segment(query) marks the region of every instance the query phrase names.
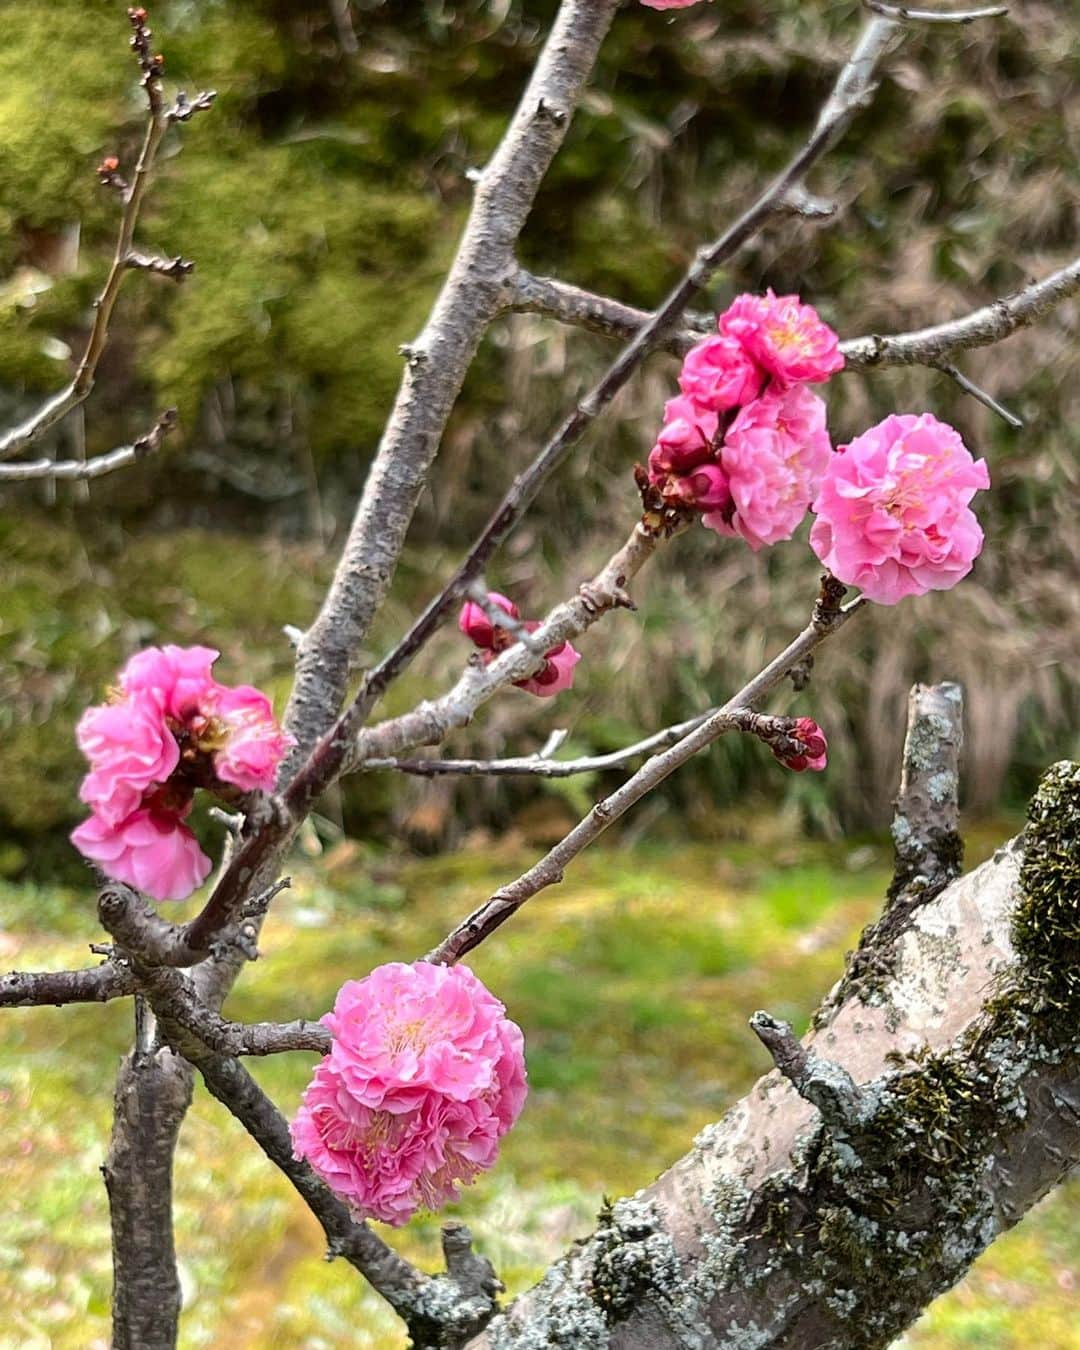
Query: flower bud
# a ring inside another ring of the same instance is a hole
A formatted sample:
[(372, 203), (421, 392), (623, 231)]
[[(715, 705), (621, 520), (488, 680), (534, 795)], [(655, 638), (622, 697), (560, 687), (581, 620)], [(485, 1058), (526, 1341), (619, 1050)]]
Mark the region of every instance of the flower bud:
[(786, 753), (776, 745), (772, 747), (774, 755), (784, 765), (796, 772), (824, 770), (827, 764), (827, 739), (821, 727), (811, 718), (802, 717), (795, 720), (788, 734), (790, 738), (802, 744), (804, 752)]

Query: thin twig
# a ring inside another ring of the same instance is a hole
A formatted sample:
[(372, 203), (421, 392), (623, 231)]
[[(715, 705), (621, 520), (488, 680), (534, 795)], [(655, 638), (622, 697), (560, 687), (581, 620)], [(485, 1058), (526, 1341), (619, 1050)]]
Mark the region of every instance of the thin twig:
[[(951, 354), (993, 344), (1036, 322), (1049, 310), (1080, 291), (1080, 258), (1045, 278), (960, 317), (922, 329), (887, 335), (869, 334), (840, 341), (846, 372), (903, 365), (940, 366)], [(515, 276), (513, 309), (540, 314), (602, 335), (624, 340), (632, 338), (650, 318), (647, 312), (552, 278), (535, 276), (521, 269)], [(689, 326), (671, 335), (662, 346), (680, 357), (716, 326), (712, 316), (693, 315)]]
[(885, 3), (884, 0), (863, 0), (867, 9), (874, 13), (901, 22), (915, 22), (966, 25), (979, 20), (1006, 16), (1009, 12), (1007, 6), (993, 6), (968, 10), (948, 11), (929, 10)]
[(1014, 429), (1022, 429), (1024, 425), (1023, 420), (1004, 406), (964, 374), (952, 363), (945, 361), (937, 361), (934, 366), (952, 379), (963, 390), (999, 416)]
[(0, 483), (47, 479), (71, 481), (87, 481), (101, 477), (149, 457), (159, 449), (165, 437), (176, 426), (177, 414), (176, 409), (169, 409), (161, 415), (151, 430), (131, 444), (87, 460), (80, 459), (55, 461), (47, 459), (0, 464)]
[(523, 621), (515, 618), (499, 605), (488, 598), (489, 592), (483, 578), (477, 578), (467, 589), (466, 594), (469, 600), (478, 606), (494, 626), (508, 633), (535, 654), (544, 655), (544, 648), (537, 643)]
[(619, 607), (634, 607), (625, 588), (673, 531), (666, 528), (651, 529), (642, 520), (592, 581), (582, 586), (578, 595), (556, 607), (532, 634), (529, 648), (519, 641), (498, 656), (487, 666), (472, 661), (451, 690), (437, 700), (422, 703), (415, 710), (361, 731), (343, 769), (346, 773), (370, 757), (385, 758), (417, 745), (437, 743), (451, 730), (467, 723), (483, 703), (502, 687), (527, 678), (543, 664), (542, 654), (585, 632), (605, 614)]
[(129, 269), (146, 271), (181, 282), (194, 271), (195, 263), (179, 255), (169, 258), (132, 251), (127, 256), (125, 264)]
[(295, 1051), (311, 1051), (321, 1054), (329, 1053), (331, 1038), (329, 1031), (319, 1023), (301, 1019), (285, 1023), (268, 1022), (245, 1024), (226, 1019), (201, 1001), (190, 981), (176, 969), (135, 967), (135, 973), (140, 985), (151, 999), (159, 1019), (163, 1014), (173, 1019), (215, 1053), (232, 1057), (249, 1056), (266, 1056)]
[(103, 288), (95, 302), (95, 314), (87, 344), (74, 376), (66, 387), (47, 401), (29, 418), (0, 437), (0, 459), (10, 458), (32, 443), (86, 399), (92, 391), (97, 367), (108, 341), (109, 324), (120, 288), (127, 273), (135, 227), (148, 186), (155, 159), (167, 124), (163, 114), (152, 110), (148, 119), (141, 150), (132, 181), (124, 197), (124, 205), (114, 257)]
[(485, 760), (473, 759), (409, 759), (391, 758), (366, 760), (358, 767), (365, 772), (388, 769), (423, 777), (450, 775), (477, 776), (533, 776), (559, 778), (615, 768), (656, 749), (672, 744), (700, 725), (719, 709), (713, 708), (680, 723), (671, 725), (643, 739), (612, 752), (566, 760), (553, 759), (546, 747), (534, 755)]
[(866, 603), (861, 598), (840, 609), (838, 599), (844, 588), (825, 577), (822, 594), (810, 623), (787, 647), (725, 705), (671, 747), (652, 757), (612, 794), (598, 802), (578, 824), (539, 861), (468, 916), (427, 956), (429, 960), (452, 965), (476, 947), (539, 891), (562, 880), (566, 866), (629, 809), (673, 773), (680, 766), (725, 733), (745, 725), (755, 704), (789, 673), (790, 669), (840, 628)]

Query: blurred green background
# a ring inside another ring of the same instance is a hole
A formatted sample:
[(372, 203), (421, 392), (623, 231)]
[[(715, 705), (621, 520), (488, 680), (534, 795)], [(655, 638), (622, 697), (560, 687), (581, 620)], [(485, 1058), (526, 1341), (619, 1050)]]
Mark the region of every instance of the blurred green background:
[[(221, 678), (287, 692), (291, 654), (281, 626), (311, 621), (400, 376), (399, 344), (418, 334), (469, 206), (468, 170), (491, 153), (556, 6), (550, 0), (361, 0), (350, 7), (359, 51), (349, 54), (328, 0), (169, 0), (151, 14), (172, 82), (220, 91), (215, 109), (169, 137), (139, 236), (142, 246), (197, 261), (184, 286), (137, 274), (127, 281), (95, 396), (49, 443), (56, 455), (102, 452), (143, 432), (164, 405), (180, 407), (183, 429), (154, 461), (87, 487), (26, 487), (0, 495), (0, 921), (15, 964), (74, 960), (93, 932), (83, 867), (65, 837), (79, 817), (74, 722), (130, 652), (146, 642), (210, 642), (224, 651)], [(967, 694), (966, 813), (999, 840), (1045, 763), (1080, 751), (1077, 315), (1075, 300), (1034, 329), (960, 364), (1027, 421), (1014, 432), (938, 374), (920, 370), (841, 375), (826, 390), (838, 444), (889, 411), (933, 410), (990, 460), (993, 488), (980, 507), (988, 543), (972, 577), (954, 592), (864, 614), (820, 660), (810, 689), (775, 703), (819, 718), (831, 738), (829, 774), (784, 775), (761, 746), (730, 737), (631, 817), (615, 850), (587, 863), (558, 904), (582, 907), (581, 923), (484, 956), (530, 1038), (534, 1112), (474, 1209), (488, 1241), (526, 1215), (528, 1232), (502, 1262), (519, 1285), (590, 1219), (600, 1195), (648, 1181), (760, 1068), (742, 1026), (757, 1002), (804, 1017), (884, 891), (882, 832), (895, 784), (908, 687), (914, 679), (961, 679)], [(1076, 255), (1079, 43), (1057, 6), (1027, 2), (1018, 21), (912, 34), (869, 110), (812, 179), (842, 207), (828, 228), (778, 220), (714, 280), (713, 305), (744, 289), (799, 289), (844, 336), (913, 327), (964, 312)], [(528, 266), (649, 307), (805, 134), (860, 21), (856, 4), (733, 1), (668, 17), (630, 4), (618, 16), (596, 76), (521, 244)], [(29, 0), (4, 6), (0, 74), (0, 421), (25, 413), (71, 373), (111, 248), (118, 206), (93, 173), (104, 153), (132, 161), (141, 125), (123, 5), (101, 0)], [(413, 782), (368, 775), (325, 802), (303, 843), (314, 871), (282, 923), (299, 956), (289, 972), (320, 1013), (343, 976), (430, 946), (432, 893), (464, 907), (565, 827), (609, 778), (547, 782)], [(574, 691), (546, 704), (511, 690), (447, 745), (450, 753), (526, 752), (565, 726), (569, 752), (604, 751), (723, 698), (806, 618), (818, 572), (803, 538), (759, 555), (696, 529), (637, 583), (638, 615), (618, 614), (588, 635)], [(113, 1063), (127, 1036), (123, 1008), (70, 1016), (41, 1012), (0, 1023), (7, 1048), (33, 1050), (41, 1075), (21, 1052), (4, 1059), (6, 1102), (31, 1113), (17, 1232), (9, 1241), (11, 1345), (84, 1345), (104, 1330), (104, 1208), (96, 1177)], [(612, 355), (605, 341), (529, 316), (508, 316), (485, 341), (449, 428), (389, 602), (364, 655), (376, 660), (450, 570), (492, 503)], [(355, 1345), (356, 1287), (315, 1263), (303, 1217), (257, 1159), (237, 1170), (230, 1127), (203, 1103), (185, 1138), (199, 1164), (180, 1211), (195, 1286), (189, 1344), (220, 1344), (216, 1309), (244, 1306), (253, 1345)], [(646, 454), (677, 366), (657, 355), (586, 439), (489, 571), (488, 581), (538, 615), (602, 564), (636, 515), (630, 467)], [(1062, 1200), (988, 1257), (988, 1271), (932, 1313), (918, 1344), (1071, 1347)], [(452, 629), (440, 637), (385, 701), (390, 713), (443, 686), (466, 654)], [(243, 985), (239, 1013), (281, 1015), (270, 961)], [(635, 905), (670, 906), (667, 948), (635, 938)], [(300, 1091), (302, 1065), (265, 1069), (284, 1107)], [(319, 930), (324, 915), (356, 912), (356, 949)], [(251, 1284), (267, 1224), (281, 1237), (273, 1269)], [(610, 1128), (583, 1141), (577, 1122), (601, 1100)], [(667, 1045), (685, 1034), (686, 1046), (671, 1084)], [(872, 851), (866, 872), (843, 870), (862, 842)], [(649, 1136), (629, 1159), (625, 1120)], [(1036, 1341), (1022, 1337), (1033, 1306), (1045, 1322)], [(781, 880), (760, 860), (780, 851)]]

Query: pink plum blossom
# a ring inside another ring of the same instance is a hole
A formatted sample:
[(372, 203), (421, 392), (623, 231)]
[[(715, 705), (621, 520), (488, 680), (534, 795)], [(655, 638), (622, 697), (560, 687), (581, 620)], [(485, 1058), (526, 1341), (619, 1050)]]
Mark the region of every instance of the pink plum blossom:
[(832, 457), (823, 401), (803, 386), (797, 385), (782, 390), (772, 389), (742, 409), (727, 432), (720, 454), (720, 463), (729, 481), (731, 506), (704, 515), (702, 523), (722, 534), (743, 538), (753, 550), (791, 538), (804, 517)]
[(270, 699), (259, 690), (249, 685), (230, 687), (216, 684), (201, 707), (220, 723), (225, 735), (224, 744), (212, 755), (214, 768), (218, 778), (245, 791), (273, 792), (280, 763), (296, 740), (282, 730), (274, 717)]
[(210, 669), (220, 654), (215, 649), (199, 646), (184, 648), (169, 644), (163, 648), (149, 647), (137, 653), (129, 659), (119, 677), (120, 690), (129, 695), (143, 695), (153, 698), (167, 716), (182, 720), (198, 709), (214, 685)]
[(731, 500), (730, 484), (724, 470), (717, 463), (707, 463), (685, 474), (669, 476), (666, 482), (666, 496), (676, 498), (685, 505), (703, 511), (722, 511), (729, 507)]
[[(522, 681), (515, 681), (515, 687), (521, 688), (539, 697), (552, 697), (572, 687), (574, 669), (582, 656), (568, 640), (545, 653), (545, 663), (540, 670)], [(540, 625), (534, 621), (525, 625), (528, 631), (535, 631)]]
[(226, 687), (212, 678), (211, 669), (219, 654), (211, 648), (168, 646), (143, 650), (127, 662), (107, 703), (86, 710), (78, 725), (76, 740), (91, 765), (79, 792), (94, 814), (71, 835), (73, 843), (109, 877), (135, 886), (157, 899), (182, 899), (203, 883), (210, 866), (189, 829), (181, 823), (189, 812), (196, 788), (203, 787), (227, 798), (233, 789), (272, 791), (279, 764), (294, 740), (277, 725), (267, 696), (251, 686)]
[(770, 288), (764, 296), (745, 294), (738, 296), (718, 320), (719, 331), (726, 336), (737, 339), (748, 355), (781, 384), (824, 381), (844, 366), (835, 332), (821, 320), (813, 307), (801, 303), (797, 295), (776, 296)]
[(644, 6), (658, 10), (680, 9), (689, 7), (699, 2), (699, 0), (640, 0)]
[(458, 1186), (495, 1164), (499, 1141), (519, 1116), (527, 1093), (521, 1030), (505, 1016), (505, 1008), (465, 966), (444, 967), (421, 961), (380, 966), (363, 980), (347, 982), (338, 993), (333, 1012), (321, 1019), (333, 1036), (330, 1053), (317, 1068), (291, 1128), (295, 1156), (305, 1159), (357, 1214), (400, 1226), (420, 1207), (436, 1209), (456, 1197)]
[(76, 731), (77, 743), (92, 767), (82, 782), (79, 795), (102, 819), (114, 824), (131, 814), (139, 805), (146, 790), (167, 780), (176, 768), (179, 760), (179, 747), (155, 703), (135, 699), (88, 708), (79, 721)]
[(707, 337), (692, 348), (685, 357), (679, 377), (680, 389), (701, 409), (721, 413), (747, 403), (760, 394), (766, 373), (747, 352), (742, 343), (735, 337), (719, 334)]
[(204, 883), (211, 868), (211, 861), (202, 851), (195, 837), (174, 811), (139, 809), (118, 824), (112, 824), (95, 813), (72, 833), (72, 840), (83, 855), (96, 862), (107, 877), (128, 884), (158, 900), (182, 900)]
[(968, 505), (976, 491), (990, 486), (985, 460), (975, 461), (956, 430), (927, 413), (889, 416), (841, 449), (830, 461), (813, 508), (817, 517), (809, 538), (814, 552), (840, 581), (860, 587), (865, 596), (881, 604), (893, 604), (910, 595), (948, 589), (968, 574), (983, 545), (983, 532)]
[(827, 765), (827, 739), (821, 727), (811, 718), (802, 717), (795, 720), (789, 734), (793, 738), (801, 742), (806, 748), (805, 753), (783, 754), (774, 745), (773, 752), (777, 759), (787, 767), (796, 772), (802, 772), (808, 769), (816, 772), (823, 771)]
[(649, 457), (650, 475), (655, 483), (668, 473), (683, 473), (712, 459), (712, 445), (718, 429), (718, 418), (716, 413), (700, 406), (690, 397), (683, 395), (666, 401), (664, 412), (664, 423)]

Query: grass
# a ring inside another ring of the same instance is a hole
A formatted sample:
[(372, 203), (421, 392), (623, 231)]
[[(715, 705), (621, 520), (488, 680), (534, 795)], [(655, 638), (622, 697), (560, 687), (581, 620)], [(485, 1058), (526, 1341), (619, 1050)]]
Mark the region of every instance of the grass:
[[(475, 968), (527, 1031), (530, 1101), (495, 1170), (464, 1196), (456, 1211), (470, 1223), (512, 1292), (527, 1286), (568, 1242), (589, 1230), (604, 1195), (630, 1192), (653, 1178), (768, 1065), (745, 1021), (760, 1006), (803, 1025), (861, 928), (877, 911), (888, 875), (881, 847), (727, 841), (717, 846), (608, 848), (583, 859), (563, 886), (538, 900), (475, 956)], [(0, 1350), (82, 1350), (108, 1344), (109, 1238), (105, 1198), (97, 1171), (107, 1143), (112, 1076), (129, 1036), (130, 1007), (118, 1004), (100, 1008), (14, 1011), (0, 1019), (0, 1104), (6, 1185), (0, 1229)], [(178, 1150), (177, 1235), (185, 1297), (182, 1346), (390, 1350), (403, 1344), (400, 1328), (346, 1266), (325, 1264), (316, 1223), (216, 1104), (199, 1089)], [(513, 843), (425, 861), (365, 857), (350, 843), (328, 851), (315, 870), (304, 870), (265, 930), (262, 960), (248, 971), (228, 1010), (242, 1019), (323, 1013), (341, 982), (387, 959), (411, 959), (528, 856)], [(1069, 1214), (1079, 1192), (1062, 1188), (984, 1256), (961, 1286), (935, 1304), (904, 1342), (911, 1347), (1065, 1350), (1080, 1346), (1074, 1275), (1080, 1248)], [(84, 890), (0, 885), (0, 965), (30, 968), (82, 963), (96, 926)], [(255, 1064), (254, 1071), (284, 1110), (292, 1111), (310, 1071), (311, 1059), (298, 1054)], [(391, 1239), (416, 1260), (436, 1265), (438, 1219), (428, 1217)], [(972, 849), (978, 856), (1001, 827)]]

